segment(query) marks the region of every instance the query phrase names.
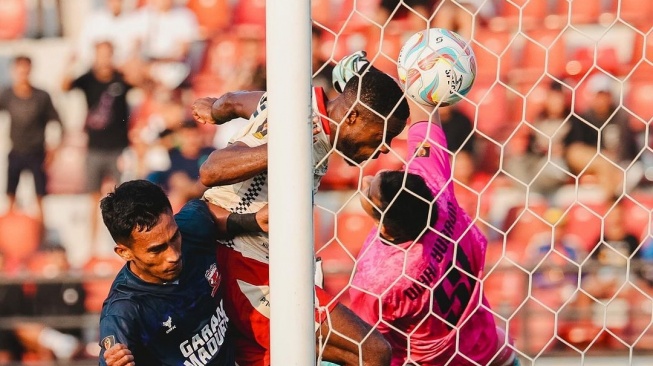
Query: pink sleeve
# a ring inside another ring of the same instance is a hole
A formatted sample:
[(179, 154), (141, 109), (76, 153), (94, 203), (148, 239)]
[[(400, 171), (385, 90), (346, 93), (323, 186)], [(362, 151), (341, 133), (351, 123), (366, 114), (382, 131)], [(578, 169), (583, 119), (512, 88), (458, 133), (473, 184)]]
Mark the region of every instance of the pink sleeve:
[(435, 192), (440, 191), (447, 183), (451, 177), (450, 156), (447, 150), (446, 140), (443, 129), (438, 125), (424, 121), (414, 123), (409, 127), (408, 136), (408, 145), (407, 170), (412, 173), (418, 174), (424, 178), (428, 186)]

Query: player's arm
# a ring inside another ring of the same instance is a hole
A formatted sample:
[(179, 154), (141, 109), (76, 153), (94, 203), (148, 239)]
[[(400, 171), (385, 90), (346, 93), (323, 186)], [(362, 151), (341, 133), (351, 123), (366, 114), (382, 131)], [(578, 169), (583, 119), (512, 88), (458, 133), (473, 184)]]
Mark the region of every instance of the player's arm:
[(259, 101), (265, 92), (261, 91), (241, 91), (237, 92), (229, 92), (218, 98), (207, 97), (198, 99), (192, 104), (192, 114), (194, 119), (200, 123), (221, 125), (236, 118), (248, 118), (256, 111)]
[(268, 159), (267, 144), (251, 147), (241, 142), (235, 142), (222, 149), (212, 152), (200, 168), (200, 180), (203, 185), (209, 187), (232, 184), (246, 180), (255, 176), (267, 170)]
[(232, 237), (241, 233), (248, 232), (268, 232), (268, 207), (267, 205), (255, 213), (240, 214), (231, 212), (221, 207), (211, 203), (207, 204), (213, 216), (219, 237)]
[[(361, 365), (378, 366), (390, 365), (392, 350), (390, 345), (379, 331), (373, 328), (345, 306), (339, 303), (328, 316), (330, 320), (324, 321), (316, 333), (318, 342), (320, 333), (326, 342), (321, 359), (345, 366), (357, 366)], [(363, 363), (358, 363), (361, 358)], [(319, 353), (319, 342), (317, 346)]]

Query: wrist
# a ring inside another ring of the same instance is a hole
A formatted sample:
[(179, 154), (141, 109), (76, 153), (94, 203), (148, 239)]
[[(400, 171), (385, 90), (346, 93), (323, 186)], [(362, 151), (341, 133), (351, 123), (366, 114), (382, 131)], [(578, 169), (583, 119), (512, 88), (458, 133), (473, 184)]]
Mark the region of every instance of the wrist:
[(211, 105), (211, 117), (215, 123), (216, 124), (221, 124), (221, 122), (217, 112), (219, 111), (219, 105), (217, 106), (215, 105), (219, 103), (219, 99), (217, 98), (216, 97), (213, 101), (213, 102)]
[(235, 214), (233, 213), (228, 216), (226, 225), (228, 234), (232, 235), (236, 235), (247, 232), (261, 232), (263, 231), (258, 222), (256, 218), (256, 213), (240, 214)]

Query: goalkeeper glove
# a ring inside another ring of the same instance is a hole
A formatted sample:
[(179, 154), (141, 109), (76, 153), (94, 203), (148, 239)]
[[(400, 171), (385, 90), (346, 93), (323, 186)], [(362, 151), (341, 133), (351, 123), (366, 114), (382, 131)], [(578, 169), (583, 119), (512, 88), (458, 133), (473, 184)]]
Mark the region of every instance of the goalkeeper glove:
[(366, 56), (366, 51), (359, 51), (357, 52), (345, 57), (336, 64), (332, 72), (332, 81), (334, 89), (338, 92), (342, 93), (348, 81), (354, 76), (361, 76), (364, 71), (369, 67), (370, 63)]

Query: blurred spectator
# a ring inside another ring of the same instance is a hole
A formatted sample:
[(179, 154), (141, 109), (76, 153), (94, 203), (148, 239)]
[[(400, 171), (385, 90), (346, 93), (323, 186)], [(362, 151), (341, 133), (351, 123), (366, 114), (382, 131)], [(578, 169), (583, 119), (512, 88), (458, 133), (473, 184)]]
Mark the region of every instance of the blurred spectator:
[(85, 131), (88, 136), (86, 166), (87, 189), (91, 196), (93, 210), (91, 228), (91, 239), (94, 244), (97, 240), (99, 214), (98, 208), (102, 185), (105, 179), (111, 179), (116, 185), (120, 180), (120, 173), (117, 166), (118, 159), (122, 152), (128, 145), (128, 125), (129, 108), (126, 96), (131, 87), (113, 65), (113, 47), (111, 43), (104, 41), (97, 44), (94, 63), (91, 69), (74, 80), (69, 74), (64, 77), (62, 88), (66, 91), (77, 88), (84, 92), (88, 109), (85, 125)]
[(46, 125), (50, 122), (58, 122), (63, 132), (63, 126), (49, 94), (45, 91), (37, 88), (31, 84), (30, 77), (32, 66), (32, 62), (30, 58), (21, 54), (14, 58), (11, 71), (13, 83), (10, 87), (0, 92), (0, 111), (6, 111), (11, 119), (10, 136), (12, 147), (8, 157), (7, 194), (9, 202), (9, 211), (16, 210), (16, 190), (18, 186), (21, 173), (26, 170), (32, 172), (39, 210), (38, 219), (43, 223), (43, 209), (42, 200), (46, 194), (47, 178), (45, 170), (54, 157), (55, 147), (46, 146), (45, 135)]
[(150, 143), (151, 139), (143, 129), (131, 129), (129, 135), (130, 145), (124, 149), (119, 159), (118, 164), (121, 175), (121, 182), (138, 179), (145, 179), (152, 171), (164, 171), (168, 169), (170, 165), (168, 150), (163, 143), (164, 140), (173, 134), (173, 131), (166, 129), (160, 133), (154, 142)]
[[(588, 80), (588, 89), (593, 96), (588, 109), (577, 118), (570, 119), (570, 130), (564, 140), (566, 149), (565, 159), (573, 174), (588, 174), (595, 175), (607, 198), (622, 194), (625, 167), (631, 164), (639, 150), (636, 143), (636, 135), (628, 123), (628, 115), (613, 100), (612, 79), (604, 74), (596, 74)], [(631, 189), (641, 180), (641, 173), (637, 173), (636, 169), (628, 169), (632, 176), (628, 176), (626, 191)]]
[(202, 132), (197, 123), (192, 120), (186, 120), (176, 132), (178, 146), (169, 150), (170, 166), (168, 170), (151, 174), (149, 180), (162, 186), (167, 193), (173, 206), (174, 212), (177, 212), (188, 200), (201, 197), (203, 193), (207, 188), (199, 182), (199, 171), (200, 167), (208, 157), (215, 149), (205, 144)]
[[(84, 348), (81, 341), (81, 324), (68, 324), (62, 321), (56, 325), (38, 321), (18, 324), (16, 328), (16, 333), (26, 351), (34, 353), (42, 360), (50, 360), (67, 361), (80, 356)], [(32, 283), (25, 283), (23, 289), (28, 306), (25, 310), (27, 316), (40, 317), (55, 317), (84, 315), (84, 291), (80, 282), (54, 282)], [(32, 259), (31, 268), (33, 274), (42, 279), (51, 280), (70, 275), (70, 266), (65, 249), (59, 245), (46, 246)]]
[(323, 36), (325, 31), (320, 27), (313, 25), (312, 30), (312, 61), (313, 83), (313, 87), (322, 87), (329, 98), (335, 97), (336, 92), (332, 84), (332, 73), (334, 66), (330, 63), (329, 59), (324, 57), (323, 43)]
[(532, 315), (528, 320), (526, 333), (529, 337), (528, 344), (536, 350), (547, 347), (557, 323), (557, 329), (562, 329), (571, 325), (578, 321), (577, 314), (576, 293), (579, 281), (579, 265), (585, 258), (586, 253), (582, 250), (579, 239), (574, 235), (567, 232), (567, 220), (563, 211), (557, 208), (550, 208), (544, 214), (544, 220), (552, 226), (551, 233), (544, 233), (534, 236), (526, 247), (523, 259), (525, 267), (531, 274), (531, 296), (548, 309), (557, 314), (557, 318), (553, 320), (550, 312), (543, 312), (539, 306), (533, 306)]
[(381, 0), (376, 12), (375, 20), (379, 25), (384, 26), (388, 20), (396, 20), (402, 18), (406, 18), (409, 28), (405, 31), (415, 32), (429, 28), (435, 3), (439, 0)]
[(531, 191), (550, 197), (569, 179), (568, 170), (564, 157), (565, 149), (563, 141), (570, 128), (570, 123), (566, 123), (566, 119), (571, 115), (571, 110), (561, 83), (553, 81), (547, 93), (543, 109), (537, 117), (528, 133), (526, 151), (521, 154), (506, 155), (506, 171), (525, 184), (529, 185)]
[(174, 90), (190, 77), (191, 65), (199, 63), (190, 59), (193, 43), (200, 40), (199, 29), (196, 16), (187, 7), (175, 5), (174, 0), (148, 0), (146, 4), (134, 14), (134, 26), (141, 63), (140, 68), (155, 84), (168, 90)]
[(235, 67), (225, 80), (222, 86), (223, 90), (266, 90), (265, 44), (265, 39), (255, 34), (249, 34), (243, 31), (238, 36), (239, 51), (238, 54), (238, 61)]
[(452, 152), (465, 153), (474, 156), (475, 144), (475, 139), (473, 122), (463, 113), (459, 110), (457, 106), (439, 107), (438, 110), (442, 126), (446, 137), (448, 150)]
[(114, 45), (114, 63), (119, 67), (123, 66), (131, 57), (134, 57), (135, 47), (135, 39), (134, 24), (132, 24), (131, 16), (133, 13), (125, 8), (125, 0), (103, 0), (104, 6), (92, 12), (85, 20), (80, 32), (73, 58), (81, 63), (81, 66), (85, 69), (92, 67), (95, 57), (97, 44), (102, 41), (107, 41)]
[(457, 33), (467, 40), (471, 40), (474, 27), (478, 28), (479, 25), (487, 19), (495, 15), (494, 2), (481, 0), (439, 0), (435, 16), (432, 21), (433, 27), (437, 27), (444, 28)]

